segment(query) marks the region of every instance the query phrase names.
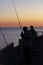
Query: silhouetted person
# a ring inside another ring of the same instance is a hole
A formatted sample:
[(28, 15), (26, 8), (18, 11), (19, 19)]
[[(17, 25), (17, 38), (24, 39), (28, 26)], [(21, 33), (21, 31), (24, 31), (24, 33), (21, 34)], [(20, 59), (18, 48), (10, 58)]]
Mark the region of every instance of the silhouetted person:
[(29, 36), (28, 28), (25, 26), (23, 28), (23, 32), (21, 34), (21, 38), (23, 39), (27, 39)]
[(31, 35), (36, 36), (36, 31), (35, 31), (33, 26), (31, 25), (30, 27)]
[(31, 38), (32, 43), (31, 41), (33, 48), (35, 48), (36, 42), (36, 38), (37, 36), (36, 31), (35, 31), (33, 26), (31, 24), (30, 28), (30, 32)]
[(29, 32), (27, 27), (25, 27), (27, 26), (23, 27), (23, 32), (21, 33), (21, 37), (23, 41), (24, 54), (24, 62), (27, 64), (31, 63), (31, 52), (29, 44), (30, 32)]

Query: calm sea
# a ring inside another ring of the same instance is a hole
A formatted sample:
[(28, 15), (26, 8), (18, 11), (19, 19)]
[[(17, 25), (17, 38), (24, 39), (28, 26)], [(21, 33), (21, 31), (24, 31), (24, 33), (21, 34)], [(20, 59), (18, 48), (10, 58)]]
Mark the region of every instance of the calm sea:
[[(7, 42), (7, 44), (11, 44), (9, 43), (14, 42), (14, 46), (20, 45), (19, 44), (19, 40), (21, 37), (20, 36), (21, 32), (20, 28), (2, 28), (3, 33)], [(6, 45), (3, 37), (1, 32), (1, 28), (0, 31), (0, 49), (4, 48), (5, 46), (6, 48)], [(42, 35), (43, 29), (42, 27), (35, 28), (35, 29), (37, 32), (38, 37), (40, 35)]]

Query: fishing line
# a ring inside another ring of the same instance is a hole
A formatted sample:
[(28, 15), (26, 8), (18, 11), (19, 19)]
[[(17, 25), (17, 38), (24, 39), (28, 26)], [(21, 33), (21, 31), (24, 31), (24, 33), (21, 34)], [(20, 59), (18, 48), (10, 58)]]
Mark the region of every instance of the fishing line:
[(12, 3), (15, 10), (15, 11), (18, 21), (20, 28), (21, 31), (22, 29), (21, 30), (22, 27), (20, 21), (17, 10), (16, 8), (13, 0), (11, 0)]
[[(1, 32), (4, 40), (6, 44), (6, 46), (8, 46), (7, 43), (6, 39), (1, 27), (0, 28)], [(14, 61), (12, 61), (12, 64), (14, 65)], [(13, 60), (13, 58), (11, 54), (12, 59), (10, 60)], [(10, 47), (9, 48), (10, 50)], [(11, 53), (12, 53), (12, 52), (11, 51)]]
[(4, 34), (1, 27), (0, 28), (1, 32), (6, 45), (7, 47), (7, 42)]

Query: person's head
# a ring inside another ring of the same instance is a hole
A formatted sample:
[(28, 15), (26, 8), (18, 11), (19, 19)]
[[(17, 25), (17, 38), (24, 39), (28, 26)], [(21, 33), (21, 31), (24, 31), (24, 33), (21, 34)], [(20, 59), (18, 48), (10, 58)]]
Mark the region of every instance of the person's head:
[(30, 29), (33, 30), (34, 30), (34, 28), (31, 24)]
[(26, 26), (24, 26), (23, 29), (24, 33), (25, 32), (28, 30)]

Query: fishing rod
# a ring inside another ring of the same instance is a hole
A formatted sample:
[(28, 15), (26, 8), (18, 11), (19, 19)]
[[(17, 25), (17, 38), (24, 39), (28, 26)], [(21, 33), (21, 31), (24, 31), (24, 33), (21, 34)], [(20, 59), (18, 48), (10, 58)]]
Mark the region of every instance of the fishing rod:
[[(6, 46), (8, 46), (7, 43), (6, 39), (1, 27), (0, 28), (1, 32), (3, 37), (6, 44)], [(13, 63), (11, 64), (15, 65), (14, 61), (11, 62)], [(13, 60), (13, 58), (11, 59)], [(12, 53), (12, 52), (11, 51), (11, 53)], [(11, 56), (12, 58), (12, 55)]]
[(1, 32), (6, 45), (7, 47), (7, 42), (4, 34), (1, 27), (0, 28)]
[(22, 27), (20, 21), (17, 10), (16, 8), (13, 0), (11, 0), (14, 8), (15, 10), (15, 11), (18, 21), (20, 28), (21, 31), (22, 29), (21, 30)]

